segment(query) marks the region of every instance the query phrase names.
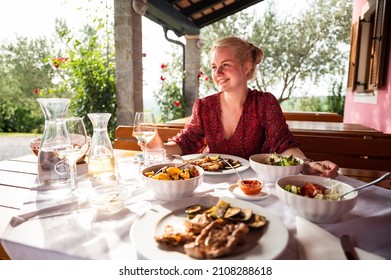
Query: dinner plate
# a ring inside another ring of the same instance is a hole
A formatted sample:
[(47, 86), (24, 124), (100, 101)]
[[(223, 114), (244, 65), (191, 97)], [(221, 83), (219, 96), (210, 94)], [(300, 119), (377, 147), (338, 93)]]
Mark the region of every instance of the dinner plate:
[(253, 201), (256, 200), (261, 200), (265, 199), (271, 195), (271, 189), (265, 186), (263, 187), (261, 192), (259, 194), (249, 195), (244, 193), (236, 183), (229, 186), (229, 191), (237, 197), (241, 199)]
[[(189, 260), (194, 259), (179, 250), (163, 248), (155, 241), (155, 236), (162, 234), (165, 226), (172, 225), (185, 220), (185, 208), (195, 204), (199, 204), (207, 206), (214, 205), (218, 202), (219, 198), (211, 196), (205, 196), (203, 197), (193, 197), (165, 203), (154, 207), (147, 212), (133, 223), (130, 232), (130, 236), (132, 243), (143, 258), (154, 260)], [(219, 259), (253, 260), (258, 259), (275, 259), (284, 251), (288, 243), (289, 234), (287, 229), (282, 223), (278, 217), (274, 215), (264, 208), (249, 202), (227, 197), (223, 197), (222, 199), (234, 206), (244, 208), (251, 208), (253, 212), (263, 216), (268, 220), (268, 224), (262, 229), (258, 231), (251, 231), (244, 244), (235, 248), (239, 250), (236, 253)]]
[[(235, 160), (240, 161), (241, 165), (240, 167), (236, 168), (236, 172), (241, 172), (247, 170), (250, 166), (250, 165), (249, 161), (243, 158), (225, 154), (214, 154), (210, 153), (212, 154), (205, 154), (205, 156), (211, 156), (211, 157), (219, 155), (223, 158)], [(235, 174), (235, 171), (232, 169), (223, 169), (225, 170), (213, 171), (205, 171), (204, 175), (218, 175)], [(201, 156), (203, 154), (192, 154), (188, 155), (182, 156), (184, 160), (189, 160), (194, 159)]]

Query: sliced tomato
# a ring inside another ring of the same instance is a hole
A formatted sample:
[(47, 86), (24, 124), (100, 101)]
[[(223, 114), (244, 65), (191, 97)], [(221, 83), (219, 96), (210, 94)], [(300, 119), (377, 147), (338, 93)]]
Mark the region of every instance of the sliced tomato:
[(325, 188), (322, 186), (315, 184), (310, 183), (306, 183), (301, 189), (301, 190), (300, 194), (303, 196), (314, 197), (318, 194), (324, 194)]

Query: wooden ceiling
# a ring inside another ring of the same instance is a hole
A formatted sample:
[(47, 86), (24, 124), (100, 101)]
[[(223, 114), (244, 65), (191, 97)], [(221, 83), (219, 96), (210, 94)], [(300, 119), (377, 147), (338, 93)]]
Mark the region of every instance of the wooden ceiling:
[(263, 1), (264, 0), (147, 0), (148, 6), (145, 16), (151, 20), (162, 26), (166, 29), (171, 30), (178, 36), (187, 35), (198, 35), (202, 27), (206, 26), (253, 5)]

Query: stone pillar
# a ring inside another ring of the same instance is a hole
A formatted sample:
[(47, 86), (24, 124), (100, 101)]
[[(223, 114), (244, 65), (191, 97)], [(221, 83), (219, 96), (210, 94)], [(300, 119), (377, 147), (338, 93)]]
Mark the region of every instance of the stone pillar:
[(117, 121), (117, 125), (132, 125), (135, 111), (143, 111), (142, 82), (142, 32), (141, 15), (137, 14), (132, 8), (133, 0), (114, 0), (114, 21), (115, 43), (116, 80), (116, 101), (117, 107), (116, 111)]
[(198, 76), (200, 69), (200, 45), (201, 47), (200, 38), (198, 35), (186, 35), (185, 62), (185, 87), (184, 92), (186, 103), (185, 112), (185, 116), (190, 116), (192, 112), (192, 108), (195, 100), (199, 98), (199, 81)]

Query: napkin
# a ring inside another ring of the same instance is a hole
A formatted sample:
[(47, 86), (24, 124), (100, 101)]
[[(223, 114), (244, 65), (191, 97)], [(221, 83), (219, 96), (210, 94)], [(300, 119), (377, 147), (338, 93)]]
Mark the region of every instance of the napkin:
[[(332, 234), (307, 220), (297, 216), (296, 219), (297, 233), (297, 237), (299, 244), (299, 259), (316, 260), (340, 260), (347, 259), (341, 246), (340, 239)], [(356, 251), (358, 255), (359, 259), (374, 260), (378, 259), (379, 260), (384, 258), (356, 247)]]

